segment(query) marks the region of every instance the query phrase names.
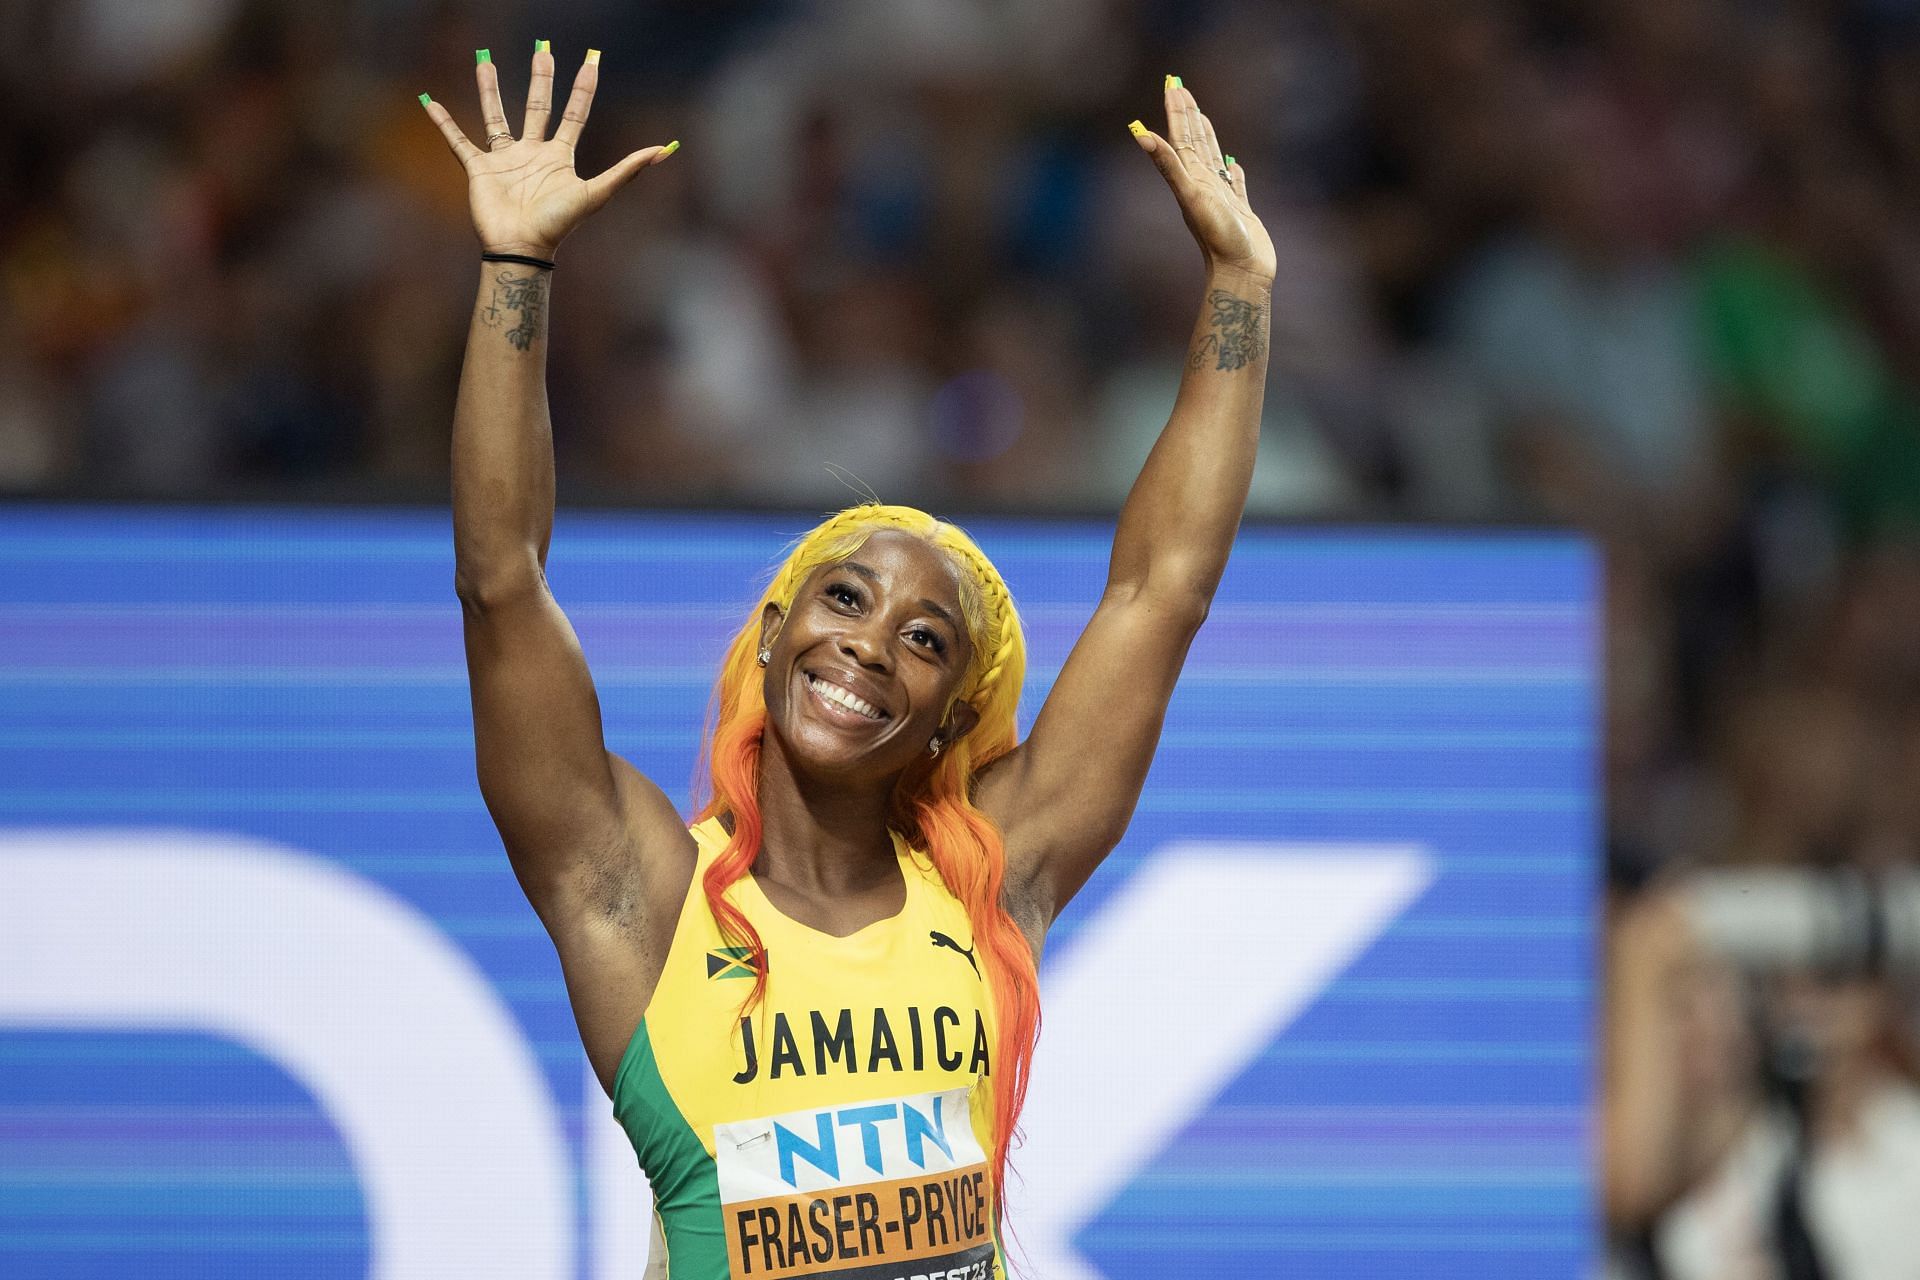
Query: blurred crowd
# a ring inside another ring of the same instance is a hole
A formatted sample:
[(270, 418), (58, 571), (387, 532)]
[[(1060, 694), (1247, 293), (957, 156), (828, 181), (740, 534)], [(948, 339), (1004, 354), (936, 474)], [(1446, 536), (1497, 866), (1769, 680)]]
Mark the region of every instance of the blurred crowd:
[[(1703, 1265), (1674, 1224), (1772, 1113), (1747, 1074), (1634, 1054), (1650, 1040), (1749, 1056), (1745, 993), (1690, 947), (1669, 895), (1700, 867), (1785, 865), (1891, 869), (1920, 857), (1920, 0), (653, 0), (471, 0), (16, 0), (0, 77), (0, 491), (73, 495), (426, 496), (443, 493), (451, 406), (476, 268), (460, 170), (414, 100), (429, 91), (479, 137), (472, 50), (490, 45), (516, 126), (532, 39), (550, 37), (565, 78), (589, 44), (606, 52), (581, 168), (678, 136), (684, 144), (560, 249), (550, 381), (563, 500), (837, 507), (860, 491), (944, 509), (1116, 507), (1167, 414), (1198, 296), (1198, 257), (1152, 165), (1125, 136), (1129, 118), (1157, 123), (1161, 75), (1181, 73), (1237, 158), (1279, 250), (1270, 399), (1251, 510), (1270, 516), (1566, 521), (1601, 540), (1609, 593), (1606, 778), (1615, 947), (1632, 954), (1609, 1009), (1608, 1126), (1686, 1133), (1661, 1170), (1610, 1168), (1608, 1209), (1627, 1265), (1681, 1277), (1775, 1275)], [(1894, 1044), (1913, 1019), (1893, 989), (1872, 984), (1852, 1043), (1910, 1105)], [(1649, 1096), (1732, 1097), (1717, 1129)], [(1819, 991), (1768, 994), (1801, 1010), (1862, 993), (1831, 974)], [(1920, 1275), (1854, 1263), (1836, 1278)], [(1754, 1239), (1779, 1243), (1780, 1215), (1767, 1211)]]

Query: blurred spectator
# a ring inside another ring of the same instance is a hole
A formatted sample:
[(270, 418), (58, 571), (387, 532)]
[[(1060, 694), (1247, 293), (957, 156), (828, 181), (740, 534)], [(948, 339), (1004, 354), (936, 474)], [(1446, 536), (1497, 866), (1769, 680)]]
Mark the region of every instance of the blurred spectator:
[(1676, 1280), (1830, 1276), (1861, 1280), (1907, 1280), (1920, 1275), (1920, 1259), (1911, 1248), (1911, 1216), (1920, 1199), (1920, 1089), (1892, 990), (1885, 981), (1858, 974), (1776, 974), (1747, 987), (1729, 965), (1701, 948), (1678, 899), (1652, 895), (1620, 911), (1609, 941), (1611, 984), (1605, 1033), (1606, 1099), (1602, 1130), (1610, 1153), (1604, 1185), (1608, 1221), (1644, 1273)]

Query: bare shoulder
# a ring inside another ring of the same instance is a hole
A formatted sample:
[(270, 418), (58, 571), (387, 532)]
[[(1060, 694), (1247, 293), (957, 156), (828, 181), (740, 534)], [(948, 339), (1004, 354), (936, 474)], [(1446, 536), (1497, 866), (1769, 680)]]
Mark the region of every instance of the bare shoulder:
[(663, 972), (697, 861), (697, 843), (672, 803), (657, 786), (626, 761), (609, 753), (624, 816), (618, 849), (592, 862), (593, 869), (577, 887), (564, 919), (549, 923), (583, 1044), (602, 1086), (611, 1091), (619, 1062)]

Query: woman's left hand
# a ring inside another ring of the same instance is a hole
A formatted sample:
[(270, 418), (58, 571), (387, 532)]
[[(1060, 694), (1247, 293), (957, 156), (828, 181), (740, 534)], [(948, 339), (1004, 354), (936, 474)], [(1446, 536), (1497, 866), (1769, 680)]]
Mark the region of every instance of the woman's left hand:
[(1278, 265), (1271, 239), (1247, 202), (1244, 170), (1224, 156), (1210, 121), (1200, 110), (1193, 94), (1169, 75), (1163, 88), (1171, 143), (1136, 120), (1129, 126), (1137, 142), (1150, 154), (1179, 202), (1183, 216), (1207, 260), (1209, 269), (1223, 268), (1272, 282)]

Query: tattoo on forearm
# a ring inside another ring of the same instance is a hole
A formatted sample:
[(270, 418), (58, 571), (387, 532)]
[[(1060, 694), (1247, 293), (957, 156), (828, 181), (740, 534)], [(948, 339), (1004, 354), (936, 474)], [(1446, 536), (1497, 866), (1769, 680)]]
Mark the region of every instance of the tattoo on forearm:
[(1217, 370), (1237, 370), (1260, 360), (1265, 354), (1267, 345), (1265, 305), (1242, 299), (1225, 290), (1216, 289), (1209, 294), (1207, 300), (1212, 309), (1208, 322), (1209, 331), (1196, 340), (1189, 356), (1188, 367), (1194, 370), (1206, 368), (1210, 359)]
[(506, 340), (518, 350), (527, 351), (536, 339), (544, 335), (548, 278), (546, 272), (536, 270), (531, 275), (519, 276), (511, 271), (502, 271), (495, 277), (490, 298), (480, 311), (481, 320), (491, 328), (499, 329), (511, 323), (505, 332)]

